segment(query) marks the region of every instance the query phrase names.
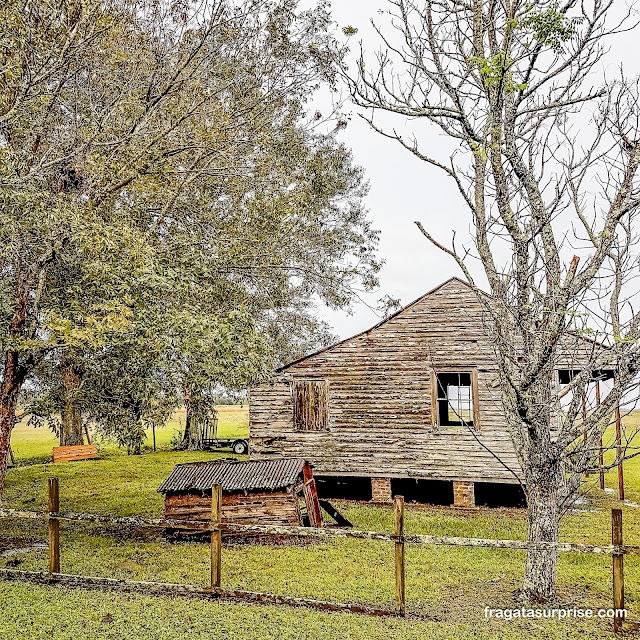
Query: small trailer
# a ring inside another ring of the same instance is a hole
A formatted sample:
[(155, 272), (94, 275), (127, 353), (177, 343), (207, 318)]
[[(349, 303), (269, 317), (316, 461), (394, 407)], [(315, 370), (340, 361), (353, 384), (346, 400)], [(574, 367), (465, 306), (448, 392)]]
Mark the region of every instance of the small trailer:
[(241, 438), (218, 438), (218, 418), (216, 413), (211, 421), (201, 427), (201, 441), (204, 448), (214, 450), (228, 449), (237, 455), (243, 455), (248, 453), (249, 449), (249, 445), (248, 440)]
[(235, 455), (243, 455), (248, 453), (249, 447), (248, 441), (245, 439), (235, 439), (215, 438), (203, 442), (204, 449), (219, 450), (230, 449)]

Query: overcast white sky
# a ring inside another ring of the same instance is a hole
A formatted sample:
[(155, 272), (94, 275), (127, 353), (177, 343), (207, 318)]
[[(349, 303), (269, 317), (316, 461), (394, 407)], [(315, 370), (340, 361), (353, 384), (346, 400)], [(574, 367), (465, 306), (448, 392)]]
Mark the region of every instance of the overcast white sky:
[[(379, 255), (386, 263), (380, 275), (380, 291), (367, 299), (373, 302), (386, 293), (398, 299), (405, 305), (453, 275), (461, 276), (457, 265), (433, 246), (421, 235), (413, 221), (420, 219), (435, 237), (449, 244), (453, 228), (457, 230), (457, 238), (468, 237), (469, 218), (457, 192), (437, 170), (426, 165), (396, 143), (379, 135), (358, 117), (355, 107), (347, 107), (353, 114), (347, 127), (339, 133), (340, 139), (352, 148), (356, 162), (364, 167), (371, 190), (366, 201), (374, 226), (381, 231)], [(387, 0), (333, 0), (332, 7), (333, 16), (339, 28), (349, 25), (358, 28), (358, 34), (351, 38), (352, 57), (361, 39), (365, 50), (372, 52), (380, 47), (379, 39), (370, 26), (371, 17), (381, 24), (388, 24), (388, 17), (378, 14), (380, 9), (388, 8)], [(364, 304), (354, 305), (353, 315), (323, 309), (322, 314), (333, 326), (335, 333), (344, 338), (366, 329), (378, 322), (379, 318)], [(623, 62), (627, 73), (640, 73), (640, 57), (636, 42), (640, 35), (638, 29), (635, 34), (617, 35), (606, 63), (611, 70)], [(420, 144), (436, 150), (445, 150), (448, 146), (442, 134), (414, 123), (405, 123), (399, 118), (392, 121), (399, 130), (416, 132)]]

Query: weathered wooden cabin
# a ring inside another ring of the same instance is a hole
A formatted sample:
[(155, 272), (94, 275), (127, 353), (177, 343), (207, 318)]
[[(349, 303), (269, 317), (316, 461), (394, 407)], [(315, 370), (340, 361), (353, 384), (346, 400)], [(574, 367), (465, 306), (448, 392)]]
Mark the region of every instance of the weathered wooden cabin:
[[(483, 317), (483, 308), (469, 284), (453, 277), (369, 330), (282, 367), (273, 383), (258, 386), (250, 391), (250, 456), (260, 460), (301, 456), (313, 463), (319, 490), (355, 487), (360, 498), (387, 501), (396, 493), (427, 502), (471, 506), (477, 502), (490, 505), (523, 498), (515, 473), (520, 471), (502, 411), (496, 364)], [(575, 344), (565, 345), (567, 370), (573, 368), (590, 345), (576, 335)], [(421, 499), (421, 492), (432, 494), (436, 499)]]
[(196, 530), (198, 523), (209, 522), (211, 517), (211, 489), (213, 484), (220, 484), (222, 488), (222, 522), (250, 524), (323, 526), (320, 507), (310, 464), (302, 458), (279, 458), (274, 460), (256, 461), (223, 460), (177, 464), (157, 491), (165, 494), (165, 517), (169, 519), (184, 520), (194, 524)]

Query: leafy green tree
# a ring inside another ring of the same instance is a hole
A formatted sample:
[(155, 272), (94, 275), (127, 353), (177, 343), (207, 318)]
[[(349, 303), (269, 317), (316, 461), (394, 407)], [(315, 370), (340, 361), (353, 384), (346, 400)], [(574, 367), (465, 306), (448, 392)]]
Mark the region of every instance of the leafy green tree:
[[(218, 384), (237, 391), (267, 376), (272, 367), (328, 343), (334, 337), (312, 313), (312, 295), (336, 306), (343, 306), (366, 265), (370, 278), (378, 266), (371, 256), (377, 235), (369, 229), (360, 200), (364, 191), (361, 170), (352, 166), (350, 154), (330, 137), (306, 137), (306, 145), (294, 150), (282, 171), (281, 148), (271, 155), (278, 164), (270, 172), (269, 182), (263, 179), (259, 204), (254, 192), (238, 193), (237, 199), (215, 197), (221, 193), (207, 178), (198, 189), (176, 202), (176, 211), (161, 238), (158, 254), (162, 286), (151, 292), (146, 279), (131, 330), (110, 335), (108, 348), (79, 355), (84, 364), (75, 366), (76, 392), (72, 395), (76, 412), (86, 420), (96, 412), (91, 408), (111, 376), (129, 361), (136, 372), (142, 360), (147, 370), (157, 372), (147, 380), (152, 386), (161, 374), (165, 385), (175, 390), (176, 401), (183, 398), (188, 410), (184, 445), (197, 449), (198, 420), (210, 420), (214, 410), (211, 402)], [(37, 396), (25, 409), (42, 418), (47, 417), (64, 435), (70, 431), (55, 418), (70, 404), (65, 390), (65, 361), (60, 357), (53, 370), (38, 376)], [(229, 354), (243, 350), (242, 367), (217, 350), (211, 323), (222, 321), (228, 332), (230, 319), (239, 320)], [(146, 377), (132, 378), (119, 373), (121, 395), (112, 395), (108, 408), (121, 396), (123, 405), (131, 406), (128, 388), (143, 391)], [(143, 434), (142, 427), (124, 429), (128, 421), (120, 420), (123, 434)], [(82, 440), (81, 422), (70, 429)], [(104, 370), (104, 375), (89, 376), (96, 366)], [(252, 331), (246, 331), (246, 315), (252, 317)], [(151, 349), (138, 334), (159, 346)], [(117, 435), (110, 426), (105, 432)], [(142, 412), (135, 420), (144, 421)]]
[[(376, 239), (359, 204), (360, 175), (349, 164), (347, 151), (329, 139), (315, 141), (303, 130), (304, 102), (319, 83), (334, 81), (333, 61), (342, 54), (327, 32), (330, 22), (325, 3), (305, 12), (288, 0), (204, 3), (135, 1), (45, 3), (10, 0), (0, 8), (3, 25), (0, 76), (0, 338), (3, 354), (0, 394), (0, 487), (4, 479), (7, 453), (18, 400), (26, 380), (47, 369), (55, 371), (61, 411), (73, 435), (84, 414), (83, 397), (96, 397), (85, 381), (101, 360), (132, 344), (136, 349), (148, 315), (155, 322), (193, 306), (193, 315), (205, 320), (215, 306), (210, 338), (242, 309), (284, 309), (302, 296), (317, 293), (334, 305), (347, 304), (353, 283), (373, 284), (378, 266), (371, 251)], [(334, 178), (318, 164), (333, 144), (332, 158), (342, 159), (344, 188), (329, 184)], [(121, 407), (128, 391), (113, 384), (114, 406)], [(132, 415), (144, 415), (137, 398), (128, 403)], [(311, 184), (304, 173), (315, 161), (318, 174)], [(154, 384), (132, 394), (149, 397)], [(132, 375), (139, 362), (127, 357)], [(158, 347), (159, 359), (174, 355)]]

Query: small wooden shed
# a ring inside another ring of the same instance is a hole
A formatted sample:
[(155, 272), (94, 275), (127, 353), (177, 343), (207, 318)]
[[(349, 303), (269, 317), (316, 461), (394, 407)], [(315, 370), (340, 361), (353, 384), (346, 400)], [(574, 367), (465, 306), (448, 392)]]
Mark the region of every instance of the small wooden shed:
[(310, 464), (301, 458), (279, 458), (274, 460), (248, 461), (223, 460), (177, 464), (157, 491), (165, 494), (165, 517), (169, 519), (184, 520), (195, 523), (209, 521), (211, 516), (211, 486), (219, 483), (222, 488), (222, 522), (246, 524), (257, 524), (322, 527), (322, 519), (320, 506)]

